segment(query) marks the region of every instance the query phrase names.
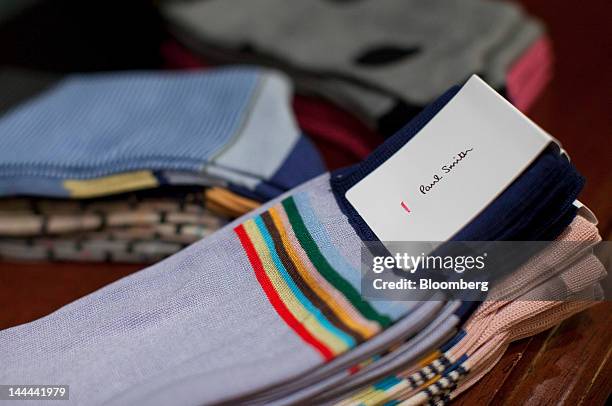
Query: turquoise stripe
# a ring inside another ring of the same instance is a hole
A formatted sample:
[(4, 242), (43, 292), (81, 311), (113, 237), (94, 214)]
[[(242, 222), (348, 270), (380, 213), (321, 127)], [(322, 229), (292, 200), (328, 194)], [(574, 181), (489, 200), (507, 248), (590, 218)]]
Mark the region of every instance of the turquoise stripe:
[(298, 300), (326, 329), (335, 335), (350, 348), (354, 347), (356, 344), (355, 339), (330, 323), (328, 319), (321, 313), (319, 309), (308, 300), (297, 286), (284, 267), (275, 249), (273, 240), (266, 227), (261, 216), (257, 216), (254, 220), (270, 252), (275, 265), (282, 277)]
[[(301, 217), (309, 232), (314, 238), (319, 249), (325, 258), (338, 274), (339, 274), (359, 291), (361, 291), (361, 271), (351, 266), (347, 261), (334, 247), (325, 228), (316, 215), (315, 210), (310, 203), (309, 197), (305, 192), (301, 192), (294, 195), (293, 197)], [(419, 305), (419, 302), (413, 302), (372, 300), (368, 302), (376, 311), (389, 317), (395, 321), (411, 312)], [(361, 255), (358, 251), (356, 254)]]
[(385, 391), (394, 386), (402, 381), (396, 376), (391, 375), (393, 376), (389, 376), (378, 382), (373, 385), (377, 390), (381, 390)]

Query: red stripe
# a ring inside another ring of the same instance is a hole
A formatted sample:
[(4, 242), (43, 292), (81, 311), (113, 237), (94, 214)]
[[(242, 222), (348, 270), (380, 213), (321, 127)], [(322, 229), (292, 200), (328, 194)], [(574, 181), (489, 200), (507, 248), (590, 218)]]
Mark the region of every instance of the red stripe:
[(239, 238), (244, 249), (255, 272), (256, 277), (262, 287), (270, 302), (280, 316), (302, 339), (320, 352), (326, 361), (333, 359), (334, 355), (331, 350), (309, 333), (304, 327), (291, 313), (287, 308), (273, 286), (266, 273), (255, 249), (243, 226), (242, 224), (234, 229)]
[(352, 375), (358, 372), (361, 368), (359, 365), (355, 365), (351, 367), (350, 367), (348, 371), (349, 371), (350, 375)]

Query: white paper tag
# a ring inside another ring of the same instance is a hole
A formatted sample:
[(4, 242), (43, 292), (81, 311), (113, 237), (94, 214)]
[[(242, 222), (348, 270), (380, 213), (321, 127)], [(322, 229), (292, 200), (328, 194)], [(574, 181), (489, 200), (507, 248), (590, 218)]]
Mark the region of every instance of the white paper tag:
[(346, 198), (381, 241), (447, 241), (473, 219), (516, 179), (554, 139), (531, 121), (478, 77), (474, 75), (442, 110), (411, 140), (378, 168), (347, 191)]

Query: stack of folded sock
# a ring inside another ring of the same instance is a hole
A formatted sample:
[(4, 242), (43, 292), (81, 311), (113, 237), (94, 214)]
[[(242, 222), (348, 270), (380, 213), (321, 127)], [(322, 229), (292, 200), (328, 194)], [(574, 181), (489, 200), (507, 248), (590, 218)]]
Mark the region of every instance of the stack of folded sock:
[(225, 221), (246, 213), (266, 201), (323, 172), (324, 167), (319, 153), (297, 126), (291, 107), (291, 86), (282, 74), (262, 69), (245, 67), (193, 72), (148, 72), (76, 75), (61, 78), (29, 72), (2, 71), (0, 81), (13, 85), (1, 100), (0, 133), (4, 147), (0, 153), (0, 196), (27, 196), (0, 202), (0, 257), (38, 259), (43, 258), (130, 261), (153, 261), (170, 254), (219, 228)]
[(214, 187), (203, 190), (167, 188), (109, 196), (105, 198), (81, 200), (68, 200), (37, 198), (17, 198), (0, 200), (0, 257), (9, 259), (132, 262), (153, 262), (173, 253), (193, 242), (210, 234), (225, 224), (229, 219), (237, 217), (259, 206), (259, 202), (242, 197), (222, 188)]
[[(454, 336), (432, 351), (410, 351), (406, 348), (393, 348), (359, 372), (332, 386), (328, 386), (325, 393), (317, 392), (318, 400), (336, 401), (341, 404), (420, 404), (454, 397), (468, 388), (492, 368), (504, 352), (510, 342), (545, 330), (559, 323), (564, 319), (602, 299), (602, 292), (597, 282), (607, 276), (604, 267), (592, 253), (593, 246), (600, 241), (596, 226), (579, 214), (565, 231), (557, 238), (557, 242), (535, 256), (493, 289), (489, 295)], [(363, 384), (371, 384), (364, 389)]]
[(418, 0), (315, 1), (259, 0), (198, 0), (186, 2), (168, 1), (162, 3), (161, 11), (171, 31), (179, 41), (198, 54), (218, 62), (249, 62), (273, 66), (290, 73), (301, 91), (322, 96), (339, 104), (385, 135), (393, 134), (406, 120), (450, 86), (465, 80), (473, 73), (477, 73), (498, 90), (503, 91), (521, 109), (527, 109), (549, 79), (551, 61), (550, 46), (540, 24), (523, 13), (516, 4), (497, 1), (475, 0), (440, 0), (423, 2)]
[(493, 366), (509, 342), (544, 329), (589, 306), (602, 296), (597, 283), (606, 272), (590, 251), (599, 238), (597, 228), (573, 205), (583, 185), (582, 178), (556, 146), (547, 149), (501, 194), (453, 238), (459, 241), (520, 240), (551, 240), (577, 242), (570, 251), (553, 244), (528, 260), (490, 292), (491, 298), (481, 304), (447, 299), (442, 295), (409, 301), (368, 300), (360, 295), (361, 251), (364, 241), (378, 240), (345, 198), (346, 190), (369, 174), (412, 139), (458, 92), (453, 88), (359, 164), (342, 171), (318, 177), (282, 195), (160, 263), (118, 281), (39, 320), (0, 332), (0, 381), (30, 383), (55, 381), (71, 385), (70, 400), (76, 403), (135, 404), (204, 404), (224, 402), (258, 404), (339, 403), (344, 404), (403, 404), (442, 403), (469, 387)]

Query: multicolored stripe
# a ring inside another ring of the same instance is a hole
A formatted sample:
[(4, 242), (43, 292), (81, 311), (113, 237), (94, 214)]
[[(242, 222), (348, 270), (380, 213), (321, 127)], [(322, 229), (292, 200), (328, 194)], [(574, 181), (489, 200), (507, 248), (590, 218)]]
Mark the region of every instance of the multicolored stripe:
[(390, 324), (392, 320), (387, 316), (379, 313), (361, 297), (360, 293), (331, 266), (307, 228), (293, 199), (289, 197), (267, 211), (245, 222), (234, 229), (245, 251), (257, 278), (268, 299), (279, 315), (302, 339), (318, 351), (325, 360), (329, 360), (371, 337)]
[(390, 400), (389, 393), (392, 391), (397, 392), (403, 388), (399, 388), (403, 383), (401, 379), (394, 375), (391, 375), (366, 388), (359, 391), (353, 395), (335, 404), (338, 406), (372, 406), (385, 404), (386, 405), (390, 403), (393, 404), (394, 400)]
[[(458, 381), (464, 377), (469, 371), (465, 363), (468, 358), (465, 354), (455, 364), (451, 365), (442, 373), (437, 373), (433, 370), (428, 372), (421, 370), (407, 377), (399, 375), (393, 375), (382, 379), (376, 383), (361, 390), (338, 403), (338, 406), (345, 406), (354, 405), (365, 406), (397, 404), (406, 405), (418, 405), (429, 401), (433, 403), (439, 402), (455, 389)], [(418, 365), (427, 367), (434, 354), (421, 360)]]
[[(398, 395), (425, 387), (435, 383), (442, 376), (433, 374), (430, 378), (419, 371), (406, 377), (401, 374), (388, 376), (348, 397), (337, 404), (342, 406), (355, 405), (364, 406), (384, 404), (389, 404), (400, 403), (397, 399)], [(427, 356), (418, 361), (417, 366), (423, 368), (429, 365), (441, 355), (440, 350), (435, 350)]]

